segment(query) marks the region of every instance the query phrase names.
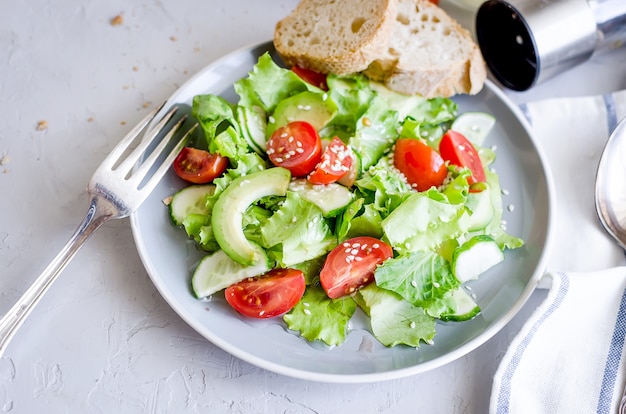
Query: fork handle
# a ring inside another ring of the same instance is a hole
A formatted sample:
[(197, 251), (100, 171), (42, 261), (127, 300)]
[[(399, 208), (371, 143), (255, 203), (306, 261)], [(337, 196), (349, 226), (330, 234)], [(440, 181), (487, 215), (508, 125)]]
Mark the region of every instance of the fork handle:
[(91, 234), (107, 221), (113, 218), (114, 213), (108, 201), (97, 197), (92, 197), (87, 214), (69, 241), (20, 298), (0, 321), (0, 356), (1, 358), (12, 337), (41, 298)]

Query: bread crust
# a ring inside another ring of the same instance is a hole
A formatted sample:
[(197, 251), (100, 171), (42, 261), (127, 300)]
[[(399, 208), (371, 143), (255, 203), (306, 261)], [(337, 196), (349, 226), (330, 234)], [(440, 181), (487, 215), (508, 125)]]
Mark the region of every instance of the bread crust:
[(395, 20), (397, 0), (360, 0), (356, 8), (354, 2), (342, 0), (302, 0), (293, 12), (277, 23), (274, 34), (274, 46), (287, 66), (299, 65), (323, 73), (333, 73), (341, 75), (364, 71), (389, 42)]
[(274, 35), (274, 44), (279, 55), (288, 66), (299, 66), (323, 73), (334, 73), (340, 75), (362, 72), (372, 80), (381, 82), (394, 91), (410, 95), (417, 94), (427, 97), (448, 97), (458, 94), (476, 94), (482, 89), (487, 75), (486, 65), (479, 48), (468, 31), (462, 27), (441, 8), (427, 0), (360, 0), (356, 2), (344, 0), (302, 0), (292, 13), (277, 23)]
[(482, 89), (487, 75), (486, 65), (478, 47), (467, 30), (462, 27), (442, 9), (426, 0), (398, 0), (396, 24), (392, 35), (386, 49), (370, 65), (364, 72), (370, 79), (382, 82), (391, 89), (406, 94), (419, 94), (425, 97), (448, 97), (458, 94), (476, 94)]

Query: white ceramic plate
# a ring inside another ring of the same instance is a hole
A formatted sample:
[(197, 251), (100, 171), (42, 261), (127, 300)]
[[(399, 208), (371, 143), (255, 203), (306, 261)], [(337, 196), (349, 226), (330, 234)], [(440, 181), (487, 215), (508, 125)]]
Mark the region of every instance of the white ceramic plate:
[[(310, 343), (286, 330), (280, 318), (271, 321), (246, 319), (238, 316), (221, 297), (206, 303), (195, 299), (190, 290), (190, 270), (201, 256), (182, 231), (172, 225), (162, 200), (184, 186), (173, 172), (169, 173), (139, 210), (131, 216), (132, 229), (140, 256), (152, 280), (164, 298), (189, 325), (211, 342), (242, 360), (275, 372), (294, 377), (325, 382), (367, 382), (392, 379), (417, 374), (446, 364), (468, 353), (496, 334), (519, 310), (532, 292), (543, 270), (551, 227), (552, 185), (545, 162), (520, 111), (492, 83), (487, 82), (485, 87), (477, 96), (458, 96), (459, 111), (484, 111), (495, 115), (497, 123), (486, 141), (487, 146), (496, 145), (498, 156), (494, 166), (500, 176), (502, 188), (509, 191), (504, 197), (504, 218), (509, 232), (526, 240), (524, 248), (506, 252), (506, 260), (471, 285), (483, 313), (467, 323), (439, 323), (433, 345), (424, 345), (418, 349), (403, 347), (386, 348), (376, 341), (367, 330), (367, 322), (356, 319), (345, 343), (332, 349), (315, 343)], [(261, 54), (267, 51), (274, 53), (271, 43), (265, 43), (234, 52), (203, 69), (185, 84), (168, 101), (165, 107), (177, 104), (190, 104), (194, 95), (206, 93), (220, 94), (234, 103), (236, 98), (231, 84), (246, 76)], [(516, 207), (508, 212), (507, 205)]]

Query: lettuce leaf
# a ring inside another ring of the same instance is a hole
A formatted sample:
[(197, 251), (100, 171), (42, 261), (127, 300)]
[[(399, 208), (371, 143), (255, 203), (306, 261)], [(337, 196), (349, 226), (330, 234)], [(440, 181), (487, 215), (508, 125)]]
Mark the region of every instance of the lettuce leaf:
[(467, 231), (469, 224), (469, 215), (463, 204), (451, 204), (445, 201), (431, 199), (426, 193), (413, 193), (381, 223), (386, 237), (393, 248), (400, 252), (434, 249), (445, 240), (458, 237)]
[(322, 212), (318, 207), (299, 196), (297, 192), (288, 191), (286, 199), (280, 207), (267, 221), (261, 229), (263, 242), (261, 246), (270, 249), (269, 253), (280, 263), (281, 267), (286, 267), (322, 256), (334, 248), (337, 242), (323, 216)]
[(398, 136), (398, 112), (390, 108), (386, 101), (374, 96), (365, 112), (356, 123), (356, 128), (354, 136), (349, 141), (350, 146), (361, 155), (361, 170), (364, 171), (377, 162), (393, 145)]
[(264, 53), (259, 59), (248, 76), (234, 83), (235, 92), (239, 95), (240, 99), (238, 104), (242, 106), (252, 107), (257, 106), (261, 107), (266, 113), (272, 113), (278, 103), (288, 97), (307, 90), (316, 91), (322, 90), (304, 81), (292, 71), (278, 66), (268, 53)]
[(372, 333), (383, 345), (390, 347), (401, 344), (418, 348), (422, 341), (430, 343), (435, 335), (435, 319), (425, 313), (424, 309), (413, 305), (395, 293), (379, 288), (373, 283), (359, 290), (360, 295), (366, 307), (370, 317)]
[(413, 305), (424, 308), (431, 317), (438, 317), (443, 314), (453, 313), (457, 308), (449, 292), (459, 287), (460, 283), (452, 273), (449, 263), (442, 257), (433, 251), (416, 251), (386, 260), (375, 272), (375, 280), (378, 287), (394, 292)]
[(320, 286), (310, 286), (300, 301), (293, 309), (282, 317), (290, 330), (298, 331), (300, 335), (310, 341), (320, 340), (328, 345), (334, 346), (342, 344), (346, 339), (348, 323), (356, 310), (357, 306), (353, 299), (349, 296), (337, 299), (330, 299)]

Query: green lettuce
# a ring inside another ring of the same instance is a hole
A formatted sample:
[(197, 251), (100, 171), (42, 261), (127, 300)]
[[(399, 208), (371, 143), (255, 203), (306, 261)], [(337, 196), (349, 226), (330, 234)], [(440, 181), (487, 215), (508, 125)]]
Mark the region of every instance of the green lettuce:
[(318, 207), (299, 196), (297, 192), (288, 191), (285, 201), (275, 213), (270, 217), (262, 228), (263, 247), (270, 249), (270, 253), (282, 267), (286, 267), (319, 257), (326, 254), (336, 246), (337, 242), (323, 216), (322, 212)]
[(238, 104), (242, 106), (251, 107), (257, 106), (262, 108), (267, 113), (272, 113), (278, 103), (288, 97), (307, 90), (316, 91), (321, 91), (320, 89), (304, 81), (292, 71), (281, 67), (276, 64), (268, 53), (264, 53), (259, 59), (248, 76), (234, 83), (234, 87), (235, 91), (240, 97)]
[(393, 248), (400, 252), (435, 249), (438, 245), (450, 238), (457, 238), (467, 231), (469, 224), (469, 214), (462, 204), (451, 204), (445, 201), (431, 199), (426, 193), (413, 193), (387, 217), (381, 223), (386, 237)]
[(460, 286), (458, 279), (453, 275), (448, 262), (438, 254), (433, 251), (414, 251), (385, 261), (375, 272), (375, 279), (377, 286), (397, 294), (413, 305), (424, 308), (431, 317), (438, 317), (443, 314), (453, 313), (456, 309), (456, 305), (449, 293)]
[(300, 335), (310, 341), (318, 340), (332, 346), (340, 345), (345, 341), (349, 322), (357, 308), (355, 301), (349, 296), (337, 299), (330, 299), (319, 286), (309, 286), (305, 292), (303, 297), (293, 309), (282, 317), (290, 330), (298, 331)]
[(425, 313), (423, 308), (413, 305), (397, 294), (380, 288), (373, 283), (359, 290), (360, 295), (370, 317), (372, 333), (383, 345), (390, 347), (401, 344), (418, 348), (422, 341), (430, 343), (435, 335), (435, 319)]

